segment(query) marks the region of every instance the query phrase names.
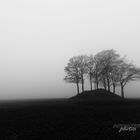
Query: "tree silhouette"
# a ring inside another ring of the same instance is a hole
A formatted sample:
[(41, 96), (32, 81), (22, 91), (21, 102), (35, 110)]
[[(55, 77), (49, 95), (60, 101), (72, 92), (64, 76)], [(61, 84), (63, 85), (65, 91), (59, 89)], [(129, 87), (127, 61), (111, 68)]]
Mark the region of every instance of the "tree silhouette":
[(87, 68), (88, 62), (87, 64), (88, 60), (88, 56), (86, 55), (81, 55), (77, 56), (78, 70), (81, 81), (82, 87), (82, 92), (84, 92), (84, 85), (85, 75), (87, 72)]
[(71, 83), (75, 83), (77, 86), (77, 92), (79, 95), (79, 84), (82, 84), (82, 92), (84, 92), (84, 83), (85, 77), (88, 77), (89, 78), (90, 86), (90, 90), (92, 90), (92, 83), (94, 83), (95, 87), (96, 90), (97, 88), (98, 90), (99, 86), (103, 86), (106, 90), (110, 91), (111, 86), (113, 87), (113, 91), (115, 94), (116, 86), (120, 86), (121, 88), (121, 95), (124, 99), (124, 88), (127, 83), (131, 81), (135, 81), (139, 79), (140, 79), (140, 69), (135, 66), (131, 63), (127, 63), (125, 59), (120, 57), (120, 55), (116, 53), (116, 51), (112, 49), (108, 49), (110, 50), (105, 50), (98, 52), (95, 56), (91, 55), (89, 56), (85, 55), (81, 55), (73, 57), (70, 59), (66, 67), (65, 68), (66, 75), (64, 79), (67, 82)]
[(79, 94), (79, 83), (81, 80), (80, 73), (79, 75), (79, 71), (78, 68), (79, 70), (79, 65), (77, 57), (74, 57), (70, 59), (67, 65), (64, 70), (65, 70), (66, 74), (67, 74), (64, 79), (66, 82), (72, 83), (76, 83), (77, 87), (77, 94)]
[(102, 72), (104, 72), (103, 70), (100, 74), (99, 80), (99, 84), (104, 87), (105, 90), (107, 90), (107, 81), (104, 73)]
[(140, 79), (140, 69), (135, 67), (132, 63), (127, 63), (123, 61), (119, 66), (119, 80), (121, 88), (121, 95), (124, 99), (124, 88), (128, 82), (132, 81), (136, 81), (136, 80)]
[(120, 75), (119, 67), (121, 64), (123, 60), (124, 59), (119, 59), (121, 60), (116, 60), (112, 66), (112, 70), (110, 76), (111, 76), (111, 80), (113, 88), (113, 92), (114, 94), (116, 90), (116, 86), (120, 85), (119, 84), (119, 73)]
[(94, 57), (94, 61), (93, 59), (94, 63), (93, 71), (92, 78), (93, 80), (95, 85), (95, 89), (98, 89), (99, 87), (99, 82), (102, 70), (102, 67), (100, 59), (100, 55), (98, 54), (97, 53)]
[(113, 69), (113, 66), (115, 63), (119, 58), (120, 57), (119, 54), (117, 54), (115, 50), (111, 49), (112, 50), (104, 50), (100, 52), (95, 55), (95, 58), (98, 63), (96, 63), (97, 66), (95, 67), (98, 67), (98, 70), (97, 70), (99, 74), (98, 75), (98, 82), (100, 82), (100, 84), (104, 86), (106, 90), (106, 86), (109, 92), (110, 91), (110, 87), (112, 83), (111, 82), (111, 73)]
[(94, 67), (95, 63), (93, 55), (89, 55), (91, 56), (88, 56), (87, 63), (87, 74), (89, 78), (90, 86), (91, 91), (93, 89), (92, 84), (93, 77), (94, 73)]

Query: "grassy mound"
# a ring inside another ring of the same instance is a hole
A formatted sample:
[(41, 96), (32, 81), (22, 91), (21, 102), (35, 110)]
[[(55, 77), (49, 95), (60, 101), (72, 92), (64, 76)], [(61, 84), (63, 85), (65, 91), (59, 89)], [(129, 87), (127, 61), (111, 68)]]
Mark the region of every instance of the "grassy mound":
[(108, 91), (104, 89), (96, 89), (98, 90), (89, 91), (85, 91), (81, 93), (78, 95), (72, 97), (71, 99), (73, 99), (77, 101), (84, 101), (89, 102), (94, 101), (94, 102), (98, 101), (98, 102), (102, 101), (100, 102), (113, 101), (120, 101), (125, 100), (120, 96), (118, 95)]

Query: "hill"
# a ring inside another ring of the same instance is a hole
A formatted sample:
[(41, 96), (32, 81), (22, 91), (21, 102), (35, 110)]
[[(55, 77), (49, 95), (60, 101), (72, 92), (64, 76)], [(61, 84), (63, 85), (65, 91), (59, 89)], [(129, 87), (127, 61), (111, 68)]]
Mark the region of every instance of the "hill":
[(106, 102), (119, 101), (125, 100), (120, 96), (118, 95), (108, 91), (104, 89), (96, 89), (98, 90), (89, 91), (85, 91), (81, 93), (78, 95), (72, 97), (71, 99), (72, 99), (79, 102), (94, 102), (92, 103), (97, 102), (95, 103), (100, 102), (100, 103), (103, 102), (101, 103), (108, 101)]

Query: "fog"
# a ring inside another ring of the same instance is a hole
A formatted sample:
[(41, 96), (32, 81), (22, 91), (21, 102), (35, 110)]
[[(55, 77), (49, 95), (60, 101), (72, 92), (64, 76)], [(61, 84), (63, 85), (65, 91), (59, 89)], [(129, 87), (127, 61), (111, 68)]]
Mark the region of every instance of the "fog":
[[(63, 0), (26, 0), (22, 1), (16, 0), (5, 0), (0, 2), (0, 99), (30, 98), (59, 98), (72, 96), (76, 94), (76, 88), (74, 84), (66, 84), (63, 80), (65, 75), (64, 68), (71, 57), (82, 54), (95, 54), (100, 51), (106, 49), (113, 49), (117, 50), (119, 54), (127, 56), (127, 59), (133, 62), (136, 66), (140, 67), (140, 56), (139, 52), (140, 40), (140, 2), (137, 0), (134, 1), (130, 0), (119, 0), (115, 1), (109, 0), (100, 0), (96, 1), (90, 0), (73, 0), (69, 1)], [(132, 83), (127, 86), (125, 90), (125, 96), (130, 97), (140, 97), (140, 82)]]

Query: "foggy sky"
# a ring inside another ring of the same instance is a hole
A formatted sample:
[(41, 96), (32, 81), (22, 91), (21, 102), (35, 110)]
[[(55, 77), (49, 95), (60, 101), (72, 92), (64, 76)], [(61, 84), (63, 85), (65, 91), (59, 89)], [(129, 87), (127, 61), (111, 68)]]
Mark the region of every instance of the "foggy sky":
[[(0, 99), (23, 98), (39, 98), (62, 97), (69, 97), (77, 93), (74, 84), (66, 84), (63, 80), (65, 75), (64, 68), (71, 57), (82, 54), (95, 54), (100, 51), (106, 49), (115, 49), (123, 56), (127, 56), (127, 59), (133, 62), (136, 66), (140, 67), (140, 53), (139, 49), (140, 45), (140, 4), (139, 0), (119, 0), (115, 1), (109, 0), (69, 0), (71, 1), (63, 0), (5, 0), (0, 2)], [(140, 97), (140, 82), (134, 83), (126, 87), (125, 92), (126, 97)]]

